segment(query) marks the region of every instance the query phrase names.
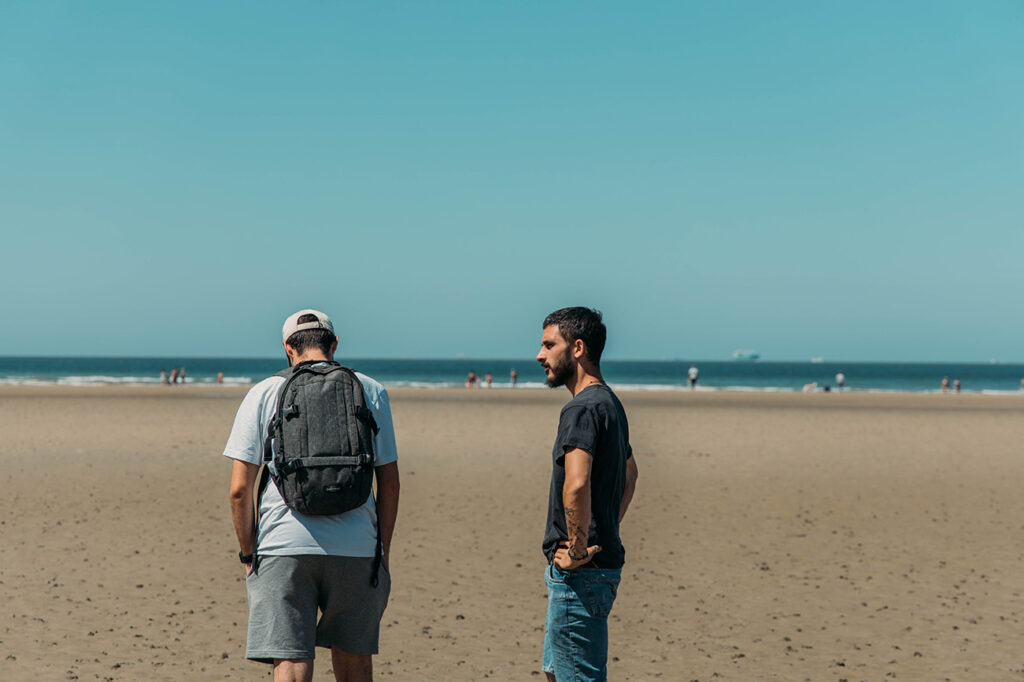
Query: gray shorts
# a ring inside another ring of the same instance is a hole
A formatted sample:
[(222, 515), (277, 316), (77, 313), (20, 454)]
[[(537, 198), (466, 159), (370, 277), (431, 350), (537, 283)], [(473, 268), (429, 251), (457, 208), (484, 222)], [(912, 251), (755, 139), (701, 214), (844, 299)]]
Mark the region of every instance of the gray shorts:
[(373, 558), (312, 555), (296, 556), (264, 556), (259, 558), (258, 569), (246, 578), (249, 607), (249, 622), (246, 657), (253, 660), (271, 663), (276, 659), (302, 659), (315, 657), (315, 646), (336, 647), (349, 654), (358, 655), (376, 654), (378, 650), (380, 622), (388, 601), (391, 584), (389, 571), (382, 562), (377, 588), (370, 586)]

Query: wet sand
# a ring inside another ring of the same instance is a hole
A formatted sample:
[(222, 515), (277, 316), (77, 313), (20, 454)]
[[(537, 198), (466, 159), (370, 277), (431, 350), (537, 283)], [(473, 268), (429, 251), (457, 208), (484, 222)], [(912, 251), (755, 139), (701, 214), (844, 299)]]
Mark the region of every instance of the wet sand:
[[(1024, 498), (1019, 489), (1024, 476), (1024, 396), (704, 393), (623, 393), (640, 470), (637, 495), (623, 528), (628, 561), (610, 623), (612, 680), (1024, 680), (1024, 658), (1017, 652), (1024, 606)], [(230, 462), (219, 456), (244, 389), (162, 386), (133, 388), (0, 387), (0, 477), (5, 493), (0, 500), (0, 594), (7, 616), (0, 632), (0, 678), (7, 680), (269, 680), (269, 668), (244, 660), (245, 592), (226, 498)], [(544, 523), (550, 450), (560, 407), (569, 395), (563, 390), (392, 390), (403, 489), (391, 566), (395, 584), (375, 665), (379, 680), (543, 680), (538, 673), (545, 601), (539, 545)], [(315, 680), (331, 680), (329, 654), (320, 652)]]

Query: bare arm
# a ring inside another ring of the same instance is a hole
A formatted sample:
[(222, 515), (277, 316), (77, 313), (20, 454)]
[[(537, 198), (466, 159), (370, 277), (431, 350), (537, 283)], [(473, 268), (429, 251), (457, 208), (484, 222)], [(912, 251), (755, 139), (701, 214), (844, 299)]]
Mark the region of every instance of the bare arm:
[(389, 562), (391, 542), (397, 519), (400, 487), (399, 471), (397, 461), (375, 468), (375, 472), (377, 484), (377, 496), (376, 501), (378, 517), (379, 531), (381, 538), (384, 559)]
[(568, 541), (556, 550), (554, 561), (555, 565), (563, 569), (571, 569), (587, 563), (601, 549), (598, 545), (587, 547), (591, 517), (591, 476), (592, 456), (586, 451), (578, 448), (567, 450), (564, 457), (565, 479), (562, 493)]
[(638, 470), (635, 455), (626, 460), (626, 477), (625, 486), (622, 499), (620, 504), (619, 519), (620, 524), (624, 517), (633, 497), (638, 476)]
[(234, 460), (230, 485), (229, 497), (234, 525), (242, 554), (253, 554), (255, 550), (255, 520), (253, 494), (256, 477), (259, 470), (258, 466), (244, 461)]

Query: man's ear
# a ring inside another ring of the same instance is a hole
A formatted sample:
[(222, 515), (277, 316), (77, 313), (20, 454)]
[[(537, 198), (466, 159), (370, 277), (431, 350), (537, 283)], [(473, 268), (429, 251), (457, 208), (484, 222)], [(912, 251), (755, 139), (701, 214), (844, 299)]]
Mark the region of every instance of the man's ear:
[(578, 360), (582, 359), (586, 353), (586, 349), (585, 344), (582, 339), (577, 339), (573, 342), (572, 349), (572, 353), (574, 358)]
[(339, 345), (339, 337), (335, 335), (331, 348), (331, 355), (333, 356), (336, 352)]

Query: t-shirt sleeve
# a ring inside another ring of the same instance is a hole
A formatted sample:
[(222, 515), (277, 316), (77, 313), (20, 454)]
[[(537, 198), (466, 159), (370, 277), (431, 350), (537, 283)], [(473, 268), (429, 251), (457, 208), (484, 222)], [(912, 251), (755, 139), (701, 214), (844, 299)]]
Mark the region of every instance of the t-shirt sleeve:
[(398, 458), (397, 447), (389, 397), (385, 388), (377, 382), (363, 375), (358, 375), (364, 388), (364, 396), (376, 422), (379, 429), (374, 439), (375, 466), (381, 466), (395, 462)]
[(565, 449), (583, 449), (594, 457), (596, 450), (598, 435), (597, 420), (593, 410), (583, 405), (571, 405), (564, 408), (560, 418), (556, 451), (556, 462), (562, 465), (564, 458)]
[(263, 440), (260, 427), (260, 414), (262, 410), (264, 392), (261, 384), (252, 388), (246, 395), (237, 412), (223, 455), (230, 458), (258, 465), (262, 462)]

